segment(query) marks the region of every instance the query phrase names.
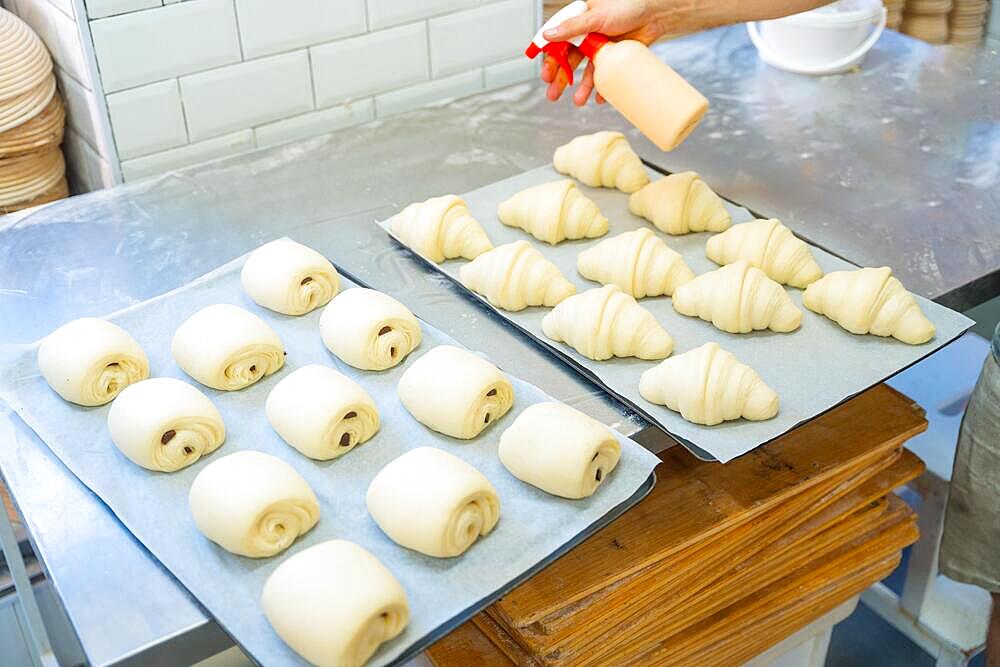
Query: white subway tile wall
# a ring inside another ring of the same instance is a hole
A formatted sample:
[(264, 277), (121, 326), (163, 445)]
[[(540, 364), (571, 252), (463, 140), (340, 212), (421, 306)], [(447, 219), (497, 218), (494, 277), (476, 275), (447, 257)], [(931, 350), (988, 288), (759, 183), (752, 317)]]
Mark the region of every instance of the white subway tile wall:
[(321, 43), (341, 37), (363, 33), (366, 29), (364, 0), (256, 0), (235, 0), (244, 57), (249, 59)]
[(96, 152), (89, 142), (71, 128), (67, 128), (64, 135), (63, 150), (68, 168), (67, 175), (72, 192), (86, 192), (108, 187), (114, 183), (114, 176), (112, 168), (106, 159)]
[(538, 66), (521, 55), (542, 17), (542, 0), (59, 0), (1, 0), (17, 13), (31, 15), (31, 23), (52, 50), (68, 110), (74, 145), (68, 159), (82, 161), (75, 183), (88, 189), (139, 178), (195, 163), (305, 138), (442, 101), (524, 81), (536, 76)]
[(432, 17), (445, 13), (475, 6), (479, 0), (422, 0), (416, 1), (394, 0), (367, 0), (369, 23), (371, 29), (378, 29), (406, 22)]
[(484, 67), (486, 89), (500, 88), (525, 81), (534, 77), (538, 71), (536, 62), (523, 57), (492, 65)]
[(188, 143), (188, 138), (177, 81), (168, 80), (107, 95), (108, 108), (114, 130), (119, 158), (127, 159), (177, 147)]
[(260, 126), (254, 130), (258, 149), (310, 137), (374, 120), (374, 102), (370, 97), (362, 100), (312, 112)]
[(522, 53), (533, 35), (535, 22), (532, 12), (533, 0), (507, 0), (429, 20), (429, 36), (432, 74), (435, 78), (489, 63), (511, 58)]
[(324, 107), (341, 102), (411, 85), (429, 78), (426, 23), (419, 22), (310, 48), (318, 107)]
[(90, 25), (104, 90), (108, 93), (172, 77), (241, 61), (241, 56), (233, 0), (190, 0), (176, 4), (94, 20)]
[(66, 110), (66, 125), (73, 128), (87, 141), (97, 154), (104, 155), (114, 154), (115, 148), (108, 131), (102, 132), (102, 120), (106, 114), (100, 103), (98, 94), (86, 87), (57, 65), (55, 72)]
[(378, 95), (375, 99), (377, 117), (386, 117), (437, 102), (470, 95), (483, 90), (483, 78), (481, 70), (477, 69), (432, 81)]
[(132, 180), (199, 163), (251, 150), (254, 146), (252, 130), (247, 129), (203, 141), (129, 160), (125, 160), (121, 164), (125, 180)]
[(267, 57), (180, 78), (180, 86), (191, 140), (195, 141), (303, 113), (314, 108), (307, 51), (301, 50), (285, 54)]
[(86, 8), (87, 14), (90, 19), (94, 19), (156, 7), (163, 6), (161, 0), (86, 0)]

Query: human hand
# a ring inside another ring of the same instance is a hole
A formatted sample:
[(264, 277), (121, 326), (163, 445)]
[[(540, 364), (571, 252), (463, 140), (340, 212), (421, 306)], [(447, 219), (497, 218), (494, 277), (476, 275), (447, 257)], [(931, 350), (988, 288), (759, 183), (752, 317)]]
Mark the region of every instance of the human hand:
[[(598, 32), (618, 40), (631, 39), (649, 45), (665, 34), (665, 24), (661, 19), (664, 2), (637, 0), (589, 0), (587, 11), (544, 33), (544, 37), (550, 41), (563, 41), (592, 32)], [(547, 97), (553, 101), (559, 100), (569, 80), (553, 58), (546, 56), (541, 69), (541, 80), (548, 84)], [(594, 69), (593, 63), (588, 62), (583, 76), (573, 96), (573, 101), (578, 107), (586, 104), (594, 87), (593, 77)], [(572, 68), (576, 68), (583, 59), (582, 53), (573, 46), (568, 57)], [(603, 98), (598, 93), (595, 100), (603, 104)]]

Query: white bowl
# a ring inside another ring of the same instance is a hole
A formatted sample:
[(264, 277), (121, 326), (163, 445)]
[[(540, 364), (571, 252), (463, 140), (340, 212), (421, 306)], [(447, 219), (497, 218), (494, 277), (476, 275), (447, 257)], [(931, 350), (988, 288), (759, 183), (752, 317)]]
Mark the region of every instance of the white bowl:
[(887, 13), (880, 0), (840, 0), (824, 7), (779, 19), (747, 23), (748, 32), (763, 61), (771, 65), (794, 73), (818, 75), (842, 72), (858, 65), (880, 36), (885, 27)]

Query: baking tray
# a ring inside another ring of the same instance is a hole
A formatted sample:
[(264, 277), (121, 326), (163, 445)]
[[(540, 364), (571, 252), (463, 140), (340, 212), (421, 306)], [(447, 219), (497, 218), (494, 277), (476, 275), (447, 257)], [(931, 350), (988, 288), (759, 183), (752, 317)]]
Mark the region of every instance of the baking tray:
[[(804, 314), (801, 329), (789, 334), (762, 331), (735, 335), (714, 329), (711, 323), (677, 314), (668, 297), (645, 298), (640, 301), (673, 336), (675, 356), (713, 340), (755, 369), (765, 382), (779, 393), (781, 408), (775, 419), (759, 422), (736, 420), (709, 427), (689, 423), (669, 409), (646, 402), (638, 392), (639, 375), (659, 362), (633, 358), (592, 361), (567, 345), (549, 340), (541, 331), (541, 320), (550, 309), (538, 307), (512, 313), (494, 308), (485, 299), (463, 288), (466, 294), (518, 327), (584, 376), (598, 384), (687, 447), (697, 457), (727, 462), (777, 437), (906, 368), (958, 337), (974, 323), (969, 318), (918, 296), (920, 307), (937, 327), (936, 339), (922, 345), (910, 346), (894, 339), (850, 334), (825, 317), (807, 310), (802, 304), (801, 289), (785, 289)], [(697, 275), (719, 268), (703, 254), (708, 232), (673, 237), (659, 232), (650, 223), (628, 212), (628, 195), (616, 190), (578, 185), (609, 219), (610, 231), (602, 238), (564, 242), (552, 247), (521, 230), (503, 225), (496, 216), (497, 204), (522, 189), (565, 177), (547, 165), (461, 195), (495, 245), (526, 239), (542, 252), (581, 292), (601, 285), (582, 278), (575, 269), (578, 253), (614, 235), (643, 227), (653, 230), (681, 255)], [(811, 251), (824, 272), (855, 269), (854, 265), (814, 245)], [(443, 273), (461, 287), (458, 275), (464, 260), (450, 260), (437, 265), (411, 252), (412, 256)], [(746, 208), (725, 202), (735, 224), (755, 218)], [(651, 180), (663, 175), (649, 169)], [(873, 222), (851, 221), (844, 224), (878, 224)], [(388, 220), (379, 223), (388, 233)]]
[[(239, 258), (179, 289), (111, 315), (107, 318), (123, 326), (140, 342), (149, 357), (152, 375), (188, 379), (172, 361), (169, 342), (180, 321), (207, 304), (226, 302), (242, 306), (266, 319), (285, 343), (288, 355), (284, 369), (240, 392), (221, 392), (200, 386), (219, 408), (227, 427), (227, 440), (218, 451), (174, 474), (152, 473), (129, 462), (111, 443), (105, 426), (108, 406), (85, 408), (62, 401), (47, 385), (36, 368), (37, 344), (0, 348), (0, 396), (206, 608), (249, 656), (262, 665), (306, 664), (273, 633), (259, 607), (259, 594), (269, 573), (287, 557), (311, 545), (334, 538), (350, 539), (370, 550), (397, 576), (409, 596), (412, 621), (400, 636), (382, 646), (370, 665), (398, 664), (416, 654), (634, 505), (652, 489), (657, 458), (633, 441), (617, 434), (624, 450), (619, 466), (591, 498), (577, 502), (554, 497), (514, 479), (495, 455), (500, 434), (527, 405), (551, 399), (539, 389), (507, 373), (515, 388), (515, 407), (477, 440), (466, 442), (435, 433), (415, 421), (396, 398), (395, 385), (405, 366), (437, 344), (456, 344), (454, 340), (423, 322), (424, 342), (401, 366), (379, 373), (362, 372), (342, 363), (324, 348), (318, 331), (319, 310), (297, 319), (262, 309), (243, 295), (238, 274), (244, 258)], [(368, 483), (385, 464), (407, 450), (420, 445), (438, 446), (471, 463), (491, 480), (501, 497), (501, 518), (495, 530), (458, 559), (434, 559), (397, 546), (384, 536), (367, 514), (363, 500)], [(213, 459), (241, 449), (263, 450), (288, 462), (305, 477), (319, 498), (322, 514), (316, 527), (281, 555), (261, 560), (232, 555), (199, 534), (188, 510), (187, 491), (196, 474)], [(291, 370), (310, 362), (333, 366), (364, 386), (378, 405), (383, 424), (377, 436), (336, 461), (314, 463), (287, 445), (271, 430), (262, 407), (268, 391)], [(342, 272), (342, 290), (358, 284)]]

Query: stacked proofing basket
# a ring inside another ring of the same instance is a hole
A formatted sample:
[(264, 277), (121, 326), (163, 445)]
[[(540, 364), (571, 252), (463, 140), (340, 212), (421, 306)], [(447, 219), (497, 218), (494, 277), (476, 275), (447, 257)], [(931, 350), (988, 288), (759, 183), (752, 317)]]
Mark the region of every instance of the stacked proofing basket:
[(949, 31), (948, 16), (953, 7), (953, 0), (907, 0), (901, 27), (902, 32), (930, 43), (941, 44), (947, 42)]
[(60, 146), (63, 136), (65, 112), (57, 92), (51, 59), (43, 43), (27, 25), (12, 13), (0, 8), (0, 213), (6, 213), (62, 198), (68, 195), (64, 159)]

